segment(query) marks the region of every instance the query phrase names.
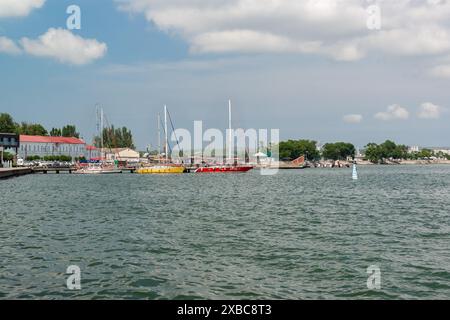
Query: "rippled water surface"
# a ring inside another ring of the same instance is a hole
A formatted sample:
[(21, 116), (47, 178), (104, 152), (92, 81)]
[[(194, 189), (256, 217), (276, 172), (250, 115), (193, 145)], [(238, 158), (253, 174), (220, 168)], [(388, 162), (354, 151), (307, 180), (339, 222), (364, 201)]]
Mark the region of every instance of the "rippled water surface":
[[(182, 298), (215, 299), (347, 299), (406, 299), (450, 299), (450, 166), (373, 166), (360, 168), (360, 179), (352, 182), (350, 169), (318, 169), (283, 171), (274, 176), (260, 176), (258, 170), (247, 174), (175, 175), (170, 176), (129, 174), (97, 176), (57, 175), (33, 175), (1, 181), (0, 234), (0, 298), (76, 299), (178, 299)], [(66, 288), (66, 267), (77, 264), (81, 269), (81, 291), (71, 291)], [(372, 264), (381, 268), (381, 290), (368, 290), (366, 270)]]

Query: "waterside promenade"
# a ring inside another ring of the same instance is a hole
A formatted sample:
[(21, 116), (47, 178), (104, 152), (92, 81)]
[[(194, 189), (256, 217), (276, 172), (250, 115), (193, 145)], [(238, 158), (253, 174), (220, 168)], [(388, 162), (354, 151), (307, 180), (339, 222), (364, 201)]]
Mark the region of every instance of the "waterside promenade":
[(0, 168), (0, 179), (4, 179), (8, 178), (15, 177), (23, 175), (30, 174), (33, 172), (32, 169), (28, 168)]

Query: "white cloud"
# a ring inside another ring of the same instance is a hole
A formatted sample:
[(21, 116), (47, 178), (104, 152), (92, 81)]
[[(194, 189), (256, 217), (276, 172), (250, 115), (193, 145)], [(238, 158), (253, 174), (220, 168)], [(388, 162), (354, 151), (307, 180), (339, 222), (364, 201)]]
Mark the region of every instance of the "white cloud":
[(388, 54), (404, 56), (413, 55), (430, 55), (444, 53), (450, 51), (450, 34), (446, 28), (438, 26), (421, 26), (417, 27), (387, 30), (382, 30), (375, 34), (371, 35), (364, 40), (365, 44), (370, 48), (376, 49)]
[(362, 121), (363, 117), (362, 115), (358, 114), (348, 114), (350, 115), (345, 115), (343, 118), (344, 122), (354, 124), (360, 123)]
[(0, 0), (0, 17), (15, 17), (26, 16), (34, 9), (41, 8), (44, 4), (46, 0)]
[(0, 37), (0, 53), (15, 54), (19, 54), (21, 53), (21, 49), (15, 44), (15, 42), (8, 38), (4, 37)]
[(442, 78), (450, 78), (450, 64), (448, 65), (439, 65), (432, 68), (429, 73), (430, 73), (431, 76)]
[(418, 117), (422, 119), (439, 119), (442, 113), (445, 109), (442, 107), (429, 102), (426, 102), (421, 105), (418, 113)]
[(400, 105), (395, 104), (390, 106), (389, 106), (385, 112), (380, 112), (376, 114), (375, 113), (375, 118), (381, 120), (385, 121), (396, 120), (404, 120), (409, 118), (409, 113), (405, 108), (400, 106)]
[(50, 28), (45, 34), (34, 40), (26, 38), (21, 39), (21, 43), (25, 52), (31, 55), (42, 57), (48, 57), (56, 59), (60, 62), (77, 65), (87, 64), (104, 56), (107, 51), (107, 44), (99, 42), (95, 39), (85, 39), (67, 30)]
[(450, 18), (450, 1), (416, 1), (404, 0), (400, 1), (380, 0), (373, 3), (379, 3), (381, 10), (381, 31), (370, 31), (367, 26), (369, 15), (367, 9), (372, 3), (366, 0), (276, 0), (210, 0), (206, 2), (201, 0), (116, 0), (121, 10), (145, 15), (147, 20), (163, 31), (180, 36), (190, 44), (192, 53), (215, 53), (240, 52), (300, 53), (326, 55), (338, 60), (350, 61), (359, 60), (372, 51), (393, 55), (409, 56), (414, 55), (432, 55), (450, 53), (450, 27), (447, 22)]

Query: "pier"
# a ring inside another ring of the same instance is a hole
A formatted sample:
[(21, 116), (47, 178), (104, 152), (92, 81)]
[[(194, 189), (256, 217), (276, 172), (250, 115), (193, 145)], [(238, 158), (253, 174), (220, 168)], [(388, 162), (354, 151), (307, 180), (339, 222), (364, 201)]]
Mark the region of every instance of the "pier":
[(5, 179), (33, 173), (31, 168), (0, 168), (0, 179)]
[(59, 168), (57, 167), (52, 168), (48, 167), (34, 167), (36, 168), (32, 168), (32, 173), (40, 173), (45, 174), (50, 173), (54, 173), (58, 174), (63, 173), (67, 173), (71, 174), (72, 172), (76, 171), (76, 168), (70, 167)]

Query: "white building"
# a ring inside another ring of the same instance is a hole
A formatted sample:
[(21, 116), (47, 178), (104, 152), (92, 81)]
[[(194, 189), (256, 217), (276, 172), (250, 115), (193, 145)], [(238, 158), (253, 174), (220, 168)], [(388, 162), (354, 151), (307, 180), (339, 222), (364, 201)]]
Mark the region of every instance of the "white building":
[(437, 153), (441, 153), (445, 155), (450, 155), (450, 148), (446, 148), (438, 147), (436, 148), (430, 148), (433, 152)]
[(18, 158), (26, 159), (27, 157), (34, 156), (38, 156), (42, 158), (46, 156), (69, 156), (73, 158), (86, 157), (86, 145), (84, 141), (77, 138), (61, 137), (39, 136), (20, 135), (20, 146), (18, 149)]
[(409, 146), (408, 149), (408, 153), (411, 153), (418, 152), (422, 149), (418, 146)]
[(106, 160), (114, 160), (126, 162), (139, 162), (140, 158), (140, 154), (136, 151), (129, 148), (114, 148), (112, 149), (104, 148), (102, 153), (106, 158)]
[(95, 147), (95, 146), (90, 145), (86, 145), (85, 159), (90, 160), (100, 160), (101, 158), (101, 154), (100, 149)]

